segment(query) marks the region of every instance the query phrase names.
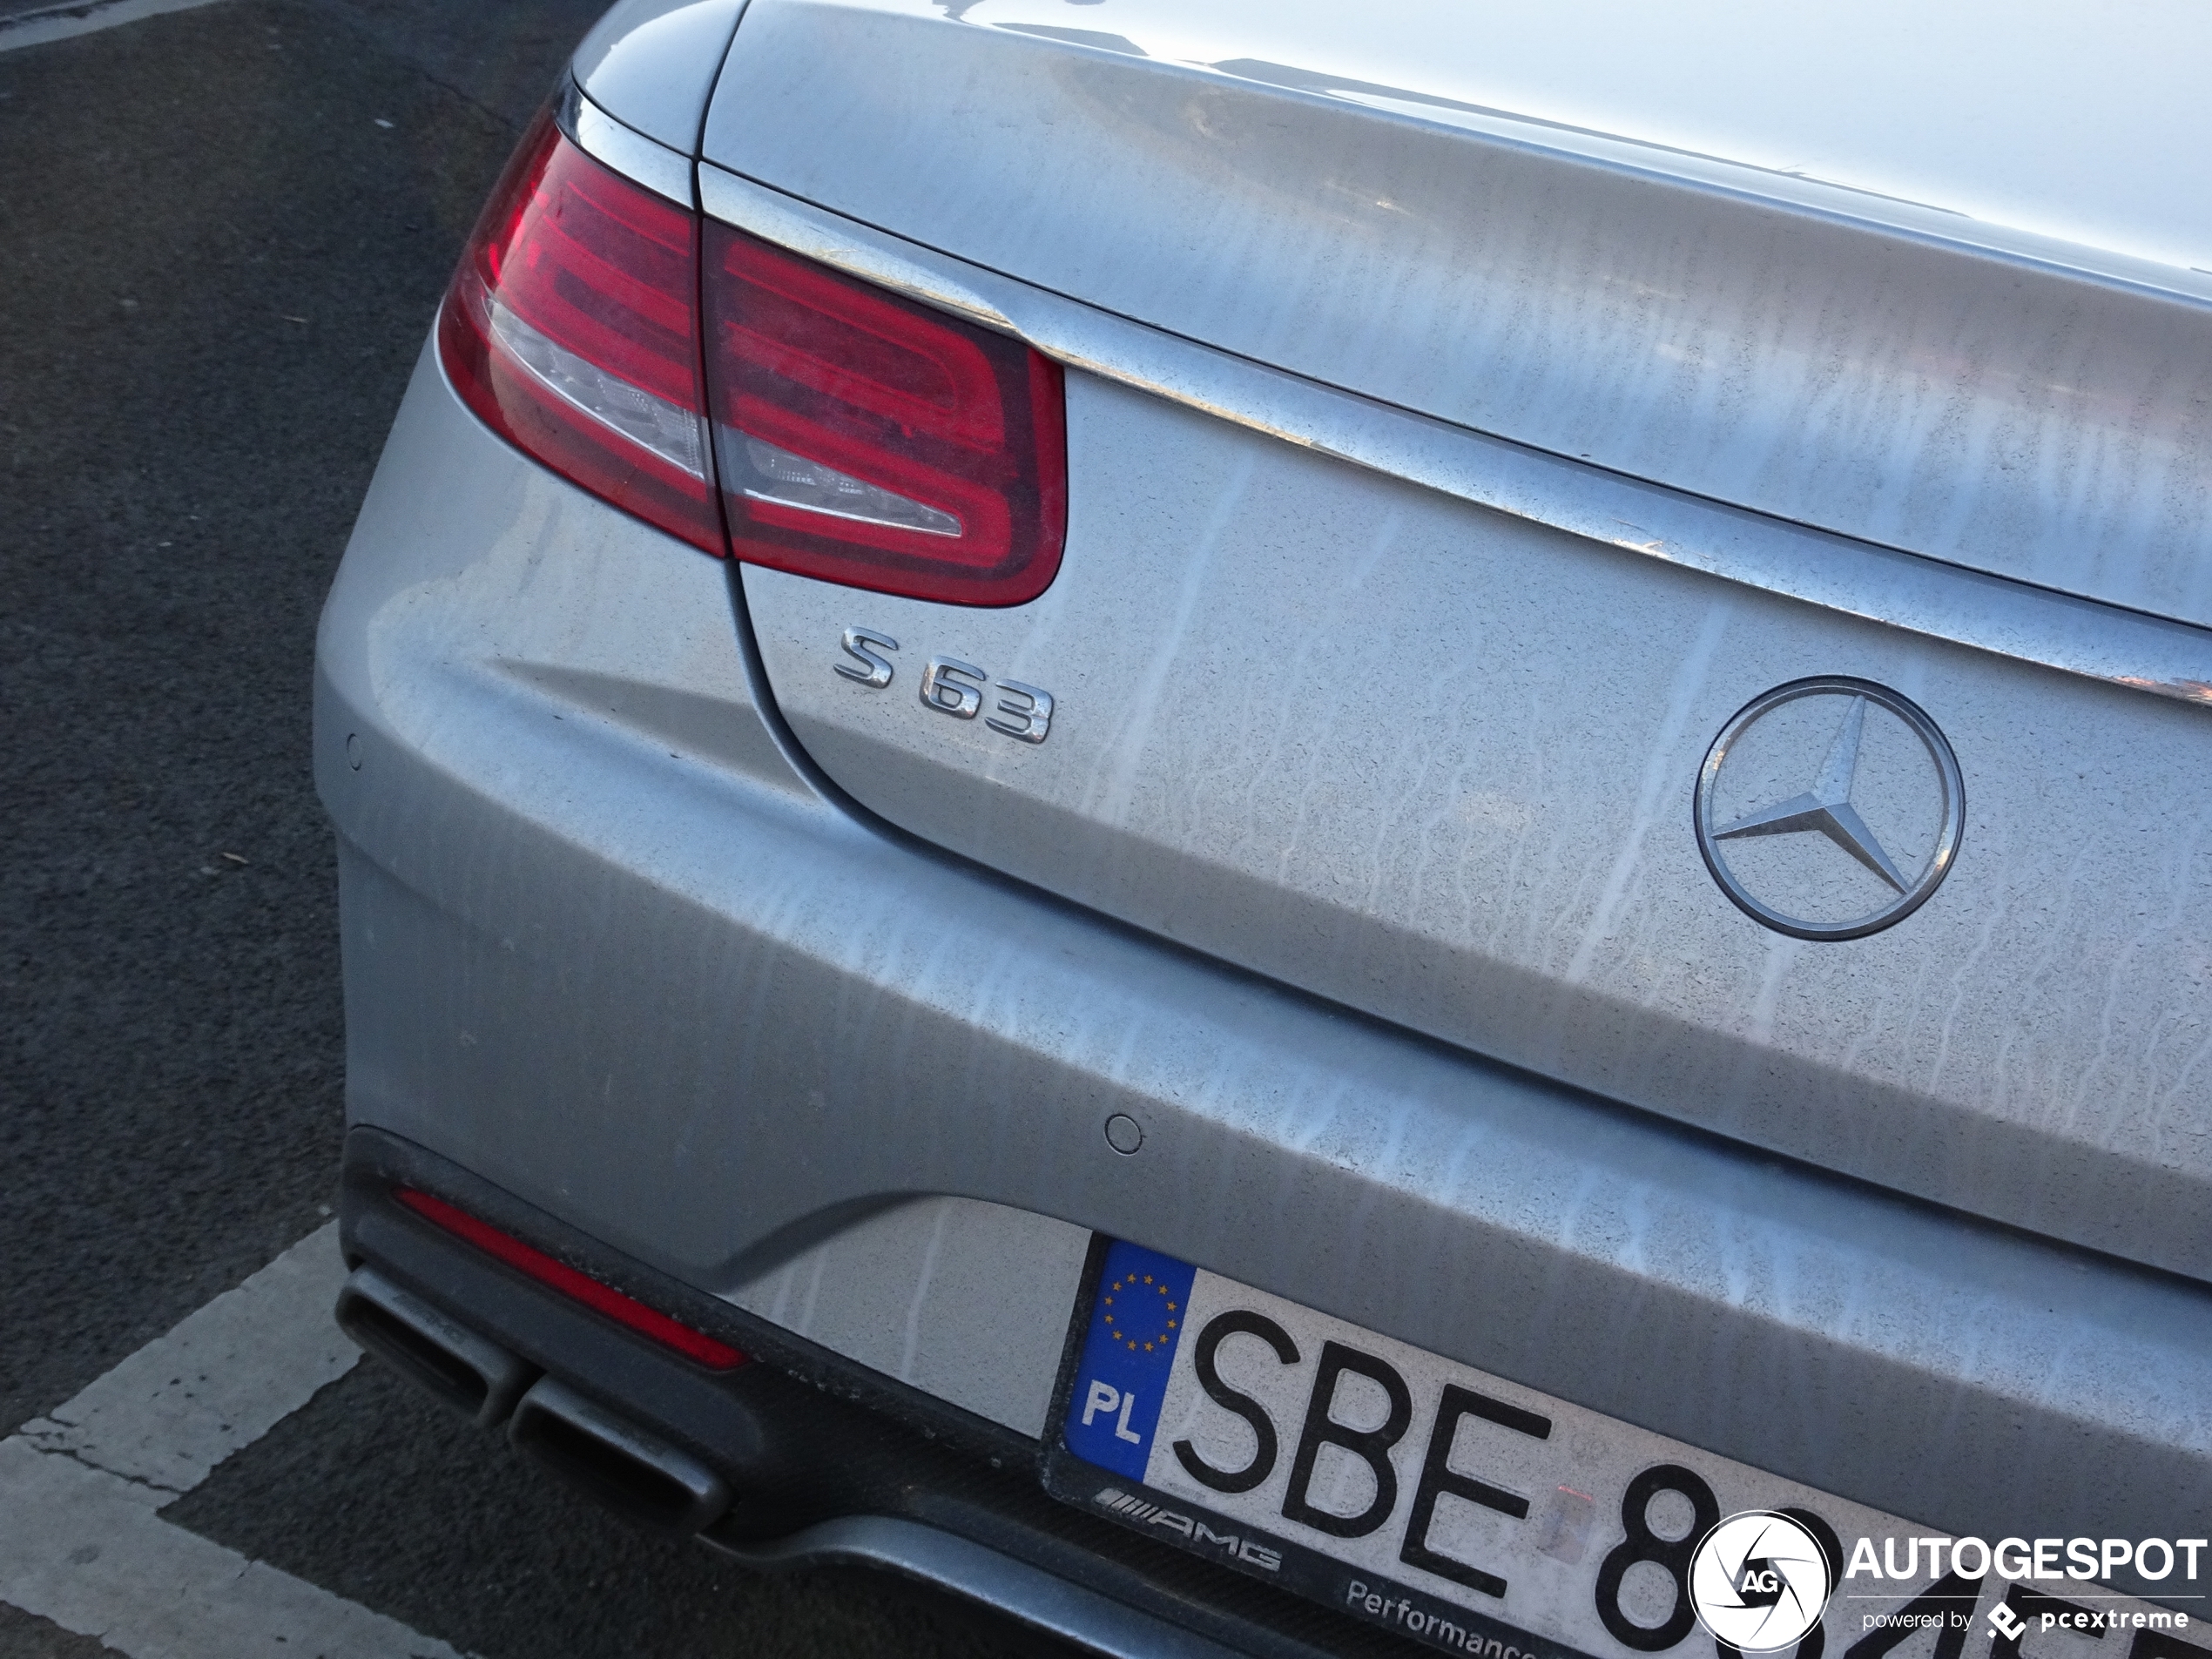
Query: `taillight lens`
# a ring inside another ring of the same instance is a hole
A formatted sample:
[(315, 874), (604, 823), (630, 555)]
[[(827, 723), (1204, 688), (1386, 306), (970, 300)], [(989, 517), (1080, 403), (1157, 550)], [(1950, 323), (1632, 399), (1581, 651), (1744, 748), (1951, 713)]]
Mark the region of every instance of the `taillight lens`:
[(456, 392), (491, 428), (575, 482), (705, 550), (833, 582), (946, 603), (995, 606), (1022, 604), (1045, 590), (1058, 570), (1067, 517), (1064, 388), (1059, 367), (1027, 346), (718, 225), (706, 227), (704, 341), (701, 334), (699, 219), (588, 158), (542, 115), (509, 164), (469, 242), (440, 314), (441, 355)]
[(1022, 343), (869, 286), (734, 230), (710, 225), (706, 249), (707, 359), (720, 479), (734, 552), (742, 559), (832, 581), (926, 599), (977, 605), (1019, 604), (1042, 593), (1058, 570), (1066, 518), (1064, 394), (1059, 367)]
[(711, 475), (697, 314), (698, 222), (694, 216), (610, 172), (572, 145), (543, 115), (504, 174), (466, 250), (441, 313), (439, 336), (445, 367), (457, 392), (484, 421), (523, 449), (597, 495), (718, 555), (726, 550)]

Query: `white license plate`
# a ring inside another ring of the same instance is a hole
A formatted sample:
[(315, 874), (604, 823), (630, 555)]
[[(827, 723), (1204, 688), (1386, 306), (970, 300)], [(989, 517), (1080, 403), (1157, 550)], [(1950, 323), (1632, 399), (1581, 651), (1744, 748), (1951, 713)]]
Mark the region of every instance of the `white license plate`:
[[(2083, 1581), (2007, 1579), (1979, 1557), (1935, 1561), (1930, 1529), (1662, 1437), (1128, 1244), (1102, 1241), (1072, 1323), (1045, 1460), (1045, 1483), (1061, 1499), (1390, 1630), (1483, 1659), (1635, 1659), (1656, 1653), (1786, 1653), (1795, 1659), (2212, 1659), (2193, 1619)], [(1802, 1532), (1730, 1556), (1719, 1522), (1751, 1511), (1783, 1515)], [(1790, 1536), (1817, 1542), (1808, 1565), (1784, 1559)], [(2184, 1607), (2198, 1599), (2176, 1560), (2171, 1579)], [(2075, 1614), (2107, 1621), (2086, 1630)]]

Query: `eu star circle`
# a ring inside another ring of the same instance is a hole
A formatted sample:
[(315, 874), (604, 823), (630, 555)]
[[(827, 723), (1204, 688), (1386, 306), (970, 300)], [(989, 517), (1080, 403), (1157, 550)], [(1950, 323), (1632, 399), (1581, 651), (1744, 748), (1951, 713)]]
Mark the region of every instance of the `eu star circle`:
[(1829, 941), (1851, 940), (1893, 926), (1926, 901), (1951, 870), (1965, 824), (1963, 781), (1954, 752), (1932, 718), (1900, 693), (1870, 681), (1839, 676), (1795, 681), (1764, 692), (1733, 716), (1713, 741), (1699, 772), (1693, 809), (1698, 846), (1711, 874), (1731, 901), (1767, 927), (1800, 938)]
[(1828, 1557), (1808, 1529), (1787, 1515), (1754, 1510), (1730, 1516), (1715, 1526), (1701, 1541), (1691, 1560), (1689, 1587), (1691, 1603), (1702, 1624), (1718, 1642), (1749, 1654), (1771, 1652), (1796, 1645), (1817, 1622), (1833, 1587)]
[(1180, 1325), (1181, 1308), (1167, 1285), (1148, 1273), (1132, 1271), (1106, 1285), (1103, 1293), (1103, 1321), (1109, 1339), (1132, 1352), (1150, 1352), (1170, 1344)]

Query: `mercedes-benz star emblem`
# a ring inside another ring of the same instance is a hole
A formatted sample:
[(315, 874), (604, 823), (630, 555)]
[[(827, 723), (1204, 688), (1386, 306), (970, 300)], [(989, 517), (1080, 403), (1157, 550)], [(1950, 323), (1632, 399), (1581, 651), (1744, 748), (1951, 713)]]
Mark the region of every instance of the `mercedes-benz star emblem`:
[(1964, 819), (1963, 786), (1956, 757), (1932, 718), (1904, 696), (1874, 683), (1844, 677), (1796, 681), (1767, 691), (1741, 710), (1716, 737), (1701, 769), (1694, 803), (1700, 852), (1722, 890), (1747, 914), (1777, 931), (1816, 941), (1855, 939), (1895, 924), (1926, 900), (1947, 873), (1958, 851)]

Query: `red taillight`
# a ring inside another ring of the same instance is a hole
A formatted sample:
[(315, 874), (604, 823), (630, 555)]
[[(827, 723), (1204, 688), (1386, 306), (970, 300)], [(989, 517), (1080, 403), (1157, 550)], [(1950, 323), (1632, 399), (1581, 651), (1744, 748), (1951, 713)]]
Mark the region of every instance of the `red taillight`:
[(701, 339), (699, 220), (590, 158), (542, 116), (508, 167), (469, 245), (440, 314), (441, 354), (456, 391), (493, 428), (570, 480), (707, 550), (846, 584), (958, 604), (1008, 606), (1036, 597), (1057, 574), (1067, 516), (1064, 392), (1060, 368), (1028, 347), (718, 225), (708, 226), (705, 289), (708, 330)]
[(713, 553), (726, 550), (711, 482), (697, 319), (697, 221), (693, 216), (603, 167), (566, 140), (550, 119), (542, 116), (502, 178), (467, 248), (440, 315), (442, 360), (455, 389), (487, 423), (561, 473), (608, 500)]
[(395, 1188), (392, 1195), (399, 1203), (509, 1266), (712, 1370), (730, 1370), (747, 1363), (745, 1352), (688, 1326), (571, 1267), (450, 1204), (413, 1188)]
[(1023, 344), (845, 276), (740, 233), (710, 226), (707, 244), (708, 368), (720, 479), (734, 551), (742, 559), (846, 584), (949, 603), (1007, 606), (1036, 597), (1057, 574), (1065, 525), (1064, 393), (1058, 367)]

